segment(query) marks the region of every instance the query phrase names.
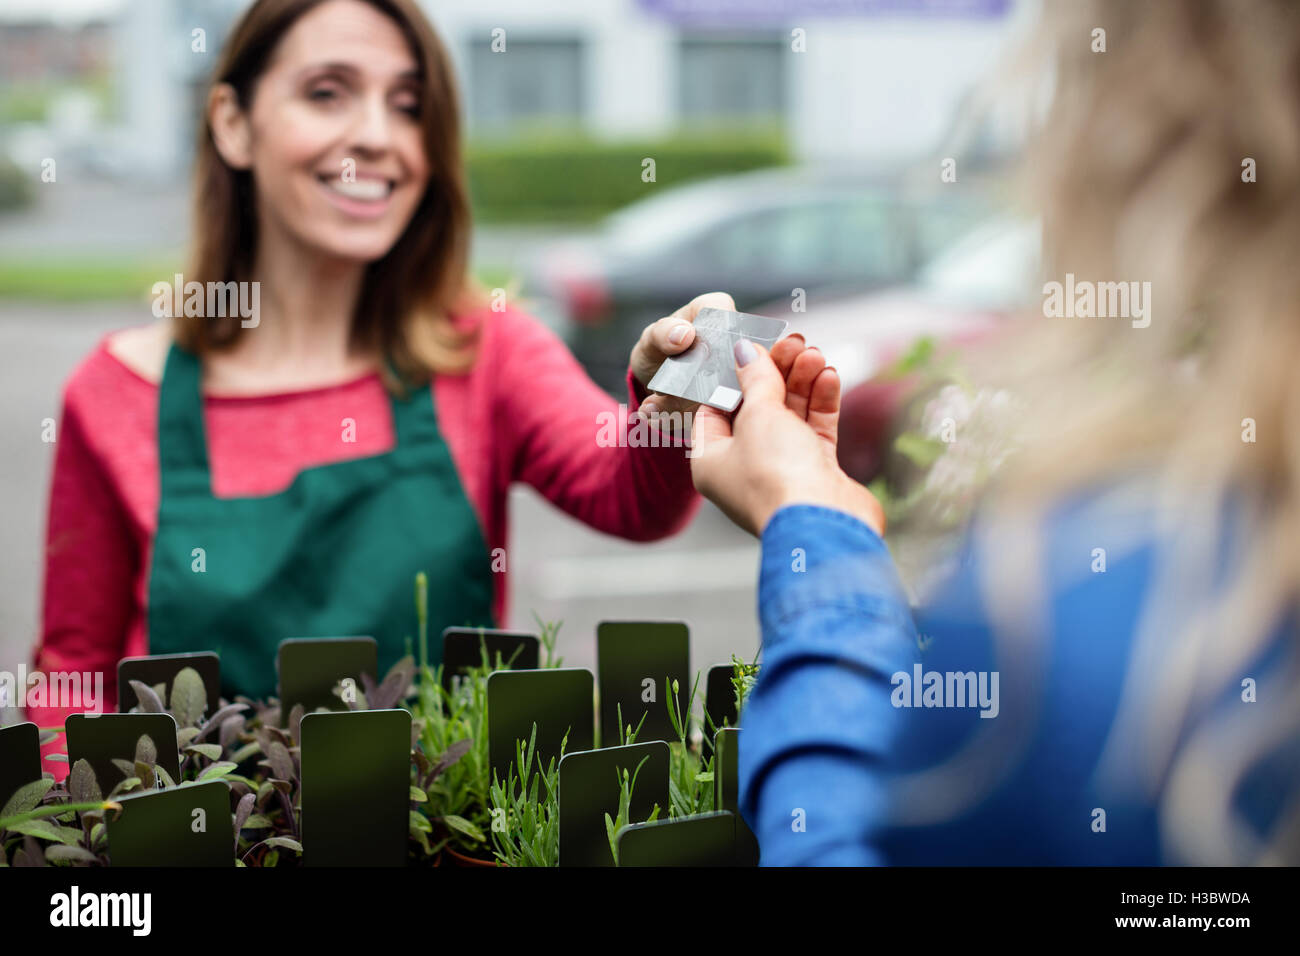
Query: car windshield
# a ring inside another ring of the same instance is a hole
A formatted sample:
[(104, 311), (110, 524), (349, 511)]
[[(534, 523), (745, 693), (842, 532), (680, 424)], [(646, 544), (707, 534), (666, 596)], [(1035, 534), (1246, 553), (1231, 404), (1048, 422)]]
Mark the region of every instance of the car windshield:
[(924, 293), (937, 301), (971, 307), (1001, 310), (1009, 310), (1022, 306), (1032, 298), (1040, 261), (1041, 229), (1037, 222), (1002, 221), (977, 228), (924, 267), (917, 278), (917, 284)]

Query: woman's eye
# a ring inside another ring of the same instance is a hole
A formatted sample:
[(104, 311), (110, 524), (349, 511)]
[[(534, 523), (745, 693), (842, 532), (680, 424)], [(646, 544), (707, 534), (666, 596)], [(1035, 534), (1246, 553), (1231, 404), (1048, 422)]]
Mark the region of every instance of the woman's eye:
[(326, 103), (337, 99), (341, 92), (335, 87), (331, 85), (313, 87), (308, 92), (308, 98), (315, 102)]

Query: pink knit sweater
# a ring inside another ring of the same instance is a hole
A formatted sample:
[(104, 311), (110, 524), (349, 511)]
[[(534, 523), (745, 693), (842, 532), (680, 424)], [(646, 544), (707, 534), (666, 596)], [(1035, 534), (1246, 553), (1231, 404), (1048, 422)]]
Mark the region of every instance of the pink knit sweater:
[[(434, 397), (441, 430), (491, 549), (506, 546), (508, 488), (513, 481), (526, 482), (561, 509), (599, 531), (634, 540), (655, 540), (683, 528), (699, 505), (682, 447), (604, 447), (597, 439), (604, 413), (617, 412), (617, 403), (591, 382), (554, 333), (520, 311), (484, 311), (465, 320), (481, 324), (480, 352), (469, 374), (435, 378)], [(126, 367), (107, 350), (105, 339), (73, 373), (65, 387), (49, 505), (42, 633), (33, 658), (37, 670), (103, 672), (107, 711), (116, 707), (116, 664), (121, 657), (148, 654), (147, 619), (148, 572), (159, 501), (157, 431), (158, 387)], [(218, 497), (269, 495), (286, 488), (301, 469), (390, 450), (394, 439), (388, 399), (377, 373), (336, 386), (253, 397), (206, 397), (205, 412), (213, 490)], [(27, 717), (42, 726), (59, 726), (71, 710), (30, 707)], [(498, 574), (494, 606), (498, 620), (505, 621), (506, 575)], [(629, 373), (629, 410), (634, 410), (646, 393)], [(341, 441), (341, 421), (355, 420), (355, 442)], [(68, 766), (54, 762), (46, 766), (61, 779)], [(62, 738), (44, 749), (62, 751)]]

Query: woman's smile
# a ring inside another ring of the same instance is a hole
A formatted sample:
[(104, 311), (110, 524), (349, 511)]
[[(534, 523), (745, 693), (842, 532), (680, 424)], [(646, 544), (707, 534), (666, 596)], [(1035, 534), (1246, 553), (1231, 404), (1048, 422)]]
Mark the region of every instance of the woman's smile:
[(392, 196), (398, 185), (396, 181), (382, 177), (361, 175), (346, 179), (341, 175), (317, 174), (316, 179), (327, 200), (336, 208), (348, 216), (368, 220), (381, 217), (390, 209)]

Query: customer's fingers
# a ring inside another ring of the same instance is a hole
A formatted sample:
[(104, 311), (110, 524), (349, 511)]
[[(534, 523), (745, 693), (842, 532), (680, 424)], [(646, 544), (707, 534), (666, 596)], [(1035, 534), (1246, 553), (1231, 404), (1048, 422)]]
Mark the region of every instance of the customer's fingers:
[(743, 403), (738, 415), (752, 414), (751, 409), (783, 404), (786, 390), (785, 380), (765, 348), (745, 339), (738, 339), (733, 350), (737, 368), (737, 376), (742, 389)]
[(809, 403), (814, 381), (826, 366), (825, 357), (816, 347), (809, 347), (799, 354), (786, 378), (786, 405), (801, 418), (807, 418)]
[(799, 333), (793, 333), (777, 341), (771, 351), (771, 356), (783, 376), (788, 376), (796, 358), (807, 347), (803, 336)]
[(837, 443), (841, 396), (841, 382), (834, 367), (826, 367), (820, 371), (812, 384), (807, 413), (807, 421), (818, 435), (833, 445)]
[(718, 449), (720, 443), (730, 439), (732, 434), (731, 422), (727, 415), (709, 406), (701, 405), (693, 418), (691, 445), (693, 457), (698, 457), (708, 451)]
[(689, 322), (693, 322), (701, 309), (708, 307), (718, 308), (727, 311), (736, 311), (735, 303), (732, 296), (724, 292), (710, 292), (698, 296), (674, 312), (669, 318), (684, 319)]

